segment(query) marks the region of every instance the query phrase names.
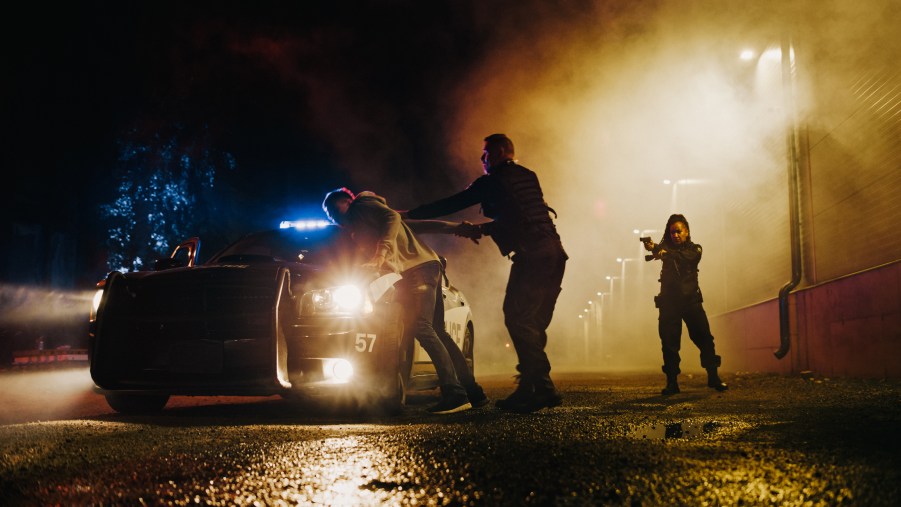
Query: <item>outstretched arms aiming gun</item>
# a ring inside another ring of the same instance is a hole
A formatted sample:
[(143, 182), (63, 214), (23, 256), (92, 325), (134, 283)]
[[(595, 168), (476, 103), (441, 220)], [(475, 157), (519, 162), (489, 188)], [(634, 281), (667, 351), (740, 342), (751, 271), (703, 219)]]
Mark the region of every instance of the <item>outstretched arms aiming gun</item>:
[(648, 251), (652, 252), (651, 254), (645, 255), (645, 261), (660, 260), (664, 258), (667, 253), (663, 246), (659, 244), (655, 244), (650, 237), (641, 237), (640, 240), (644, 245), (644, 248)]

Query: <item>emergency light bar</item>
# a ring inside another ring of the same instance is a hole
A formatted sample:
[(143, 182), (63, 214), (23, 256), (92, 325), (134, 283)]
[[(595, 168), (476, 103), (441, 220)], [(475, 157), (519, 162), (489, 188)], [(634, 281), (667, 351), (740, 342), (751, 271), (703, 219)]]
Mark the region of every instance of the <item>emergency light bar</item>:
[(329, 226), (331, 223), (325, 220), (300, 220), (296, 221), (284, 221), (280, 222), (279, 228), (282, 229), (294, 228), (298, 230), (304, 230), (321, 229)]

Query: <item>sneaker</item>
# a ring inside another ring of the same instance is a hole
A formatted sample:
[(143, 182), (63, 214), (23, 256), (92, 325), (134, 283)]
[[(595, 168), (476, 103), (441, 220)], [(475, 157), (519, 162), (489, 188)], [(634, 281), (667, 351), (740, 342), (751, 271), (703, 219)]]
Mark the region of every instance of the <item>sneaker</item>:
[(474, 386), (467, 390), (468, 398), (473, 408), (479, 408), (484, 406), (491, 402), (479, 384), (475, 384)]
[(471, 409), (472, 405), (466, 395), (458, 395), (460, 396), (442, 397), (441, 399), (437, 404), (427, 409), (431, 414), (449, 414), (463, 411)]

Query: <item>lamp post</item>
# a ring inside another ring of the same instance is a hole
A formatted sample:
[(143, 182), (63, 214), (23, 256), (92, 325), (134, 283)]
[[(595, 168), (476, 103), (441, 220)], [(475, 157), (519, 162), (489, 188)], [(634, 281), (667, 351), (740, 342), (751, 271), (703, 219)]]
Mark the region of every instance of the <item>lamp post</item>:
[(604, 305), (606, 297), (610, 295), (610, 293), (598, 292), (595, 294), (600, 298), (598, 304), (594, 305), (595, 317), (595, 326), (597, 330), (597, 343), (598, 355), (602, 364), (604, 360), (603, 350), (604, 352)]
[(618, 276), (613, 276), (607, 275), (605, 278), (610, 282), (609, 285), (609, 290), (608, 292), (611, 297), (613, 296), (613, 290), (614, 280), (617, 280), (621, 278)]
[(625, 278), (625, 267), (627, 262), (630, 262), (635, 260), (635, 258), (623, 258), (619, 257), (615, 260), (621, 264), (621, 275), (620, 277), (624, 282)]
[[(661, 232), (656, 229), (645, 229), (641, 230), (637, 229), (633, 229), (633, 233), (640, 236), (638, 238), (647, 237), (651, 237), (650, 235), (654, 234)], [(644, 286), (645, 265), (647, 262), (639, 263), (639, 286), (643, 288)], [(638, 252), (637, 259), (643, 259), (647, 252), (644, 248), (644, 244), (640, 242)], [(652, 241), (656, 242), (653, 237), (652, 237)]]
[(588, 358), (588, 353), (590, 338), (590, 319), (586, 317), (585, 313), (589, 313), (589, 309), (583, 309), (583, 314), (580, 314), (579, 317), (583, 322), (583, 342), (584, 350), (583, 357)]
[(623, 258), (619, 257), (615, 260), (621, 264), (621, 273), (620, 277), (621, 283), (621, 304), (625, 305), (627, 300), (626, 287), (626, 282), (625, 269), (627, 263), (636, 260), (633, 258)]
[(675, 213), (677, 209), (677, 195), (679, 186), (703, 184), (709, 183), (709, 181), (704, 179), (696, 179), (688, 178), (686, 179), (681, 179), (674, 181), (667, 179), (663, 180), (663, 185), (672, 185), (670, 213)]

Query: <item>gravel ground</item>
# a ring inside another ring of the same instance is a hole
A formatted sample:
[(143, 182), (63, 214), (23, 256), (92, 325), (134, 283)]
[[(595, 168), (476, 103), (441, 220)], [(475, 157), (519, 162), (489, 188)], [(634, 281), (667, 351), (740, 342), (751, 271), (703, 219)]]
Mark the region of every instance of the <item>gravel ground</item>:
[[(723, 377), (731, 389), (723, 394), (706, 388), (703, 376), (681, 376), (682, 394), (661, 398), (662, 374), (559, 374), (554, 377), (566, 397), (562, 407), (529, 415), (505, 414), (491, 407), (445, 416), (430, 415), (424, 409), (435, 400), (433, 392), (415, 396), (402, 415), (346, 414), (294, 405), (278, 398), (174, 398), (162, 413), (152, 416), (123, 416), (112, 413), (99, 397), (85, 389), (84, 372), (0, 373), (0, 400), (5, 408), (0, 427), (0, 505), (481, 505), (831, 505), (901, 506), (901, 381), (807, 378), (726, 372)], [(512, 386), (510, 377), (480, 378), (493, 399), (507, 395)]]

